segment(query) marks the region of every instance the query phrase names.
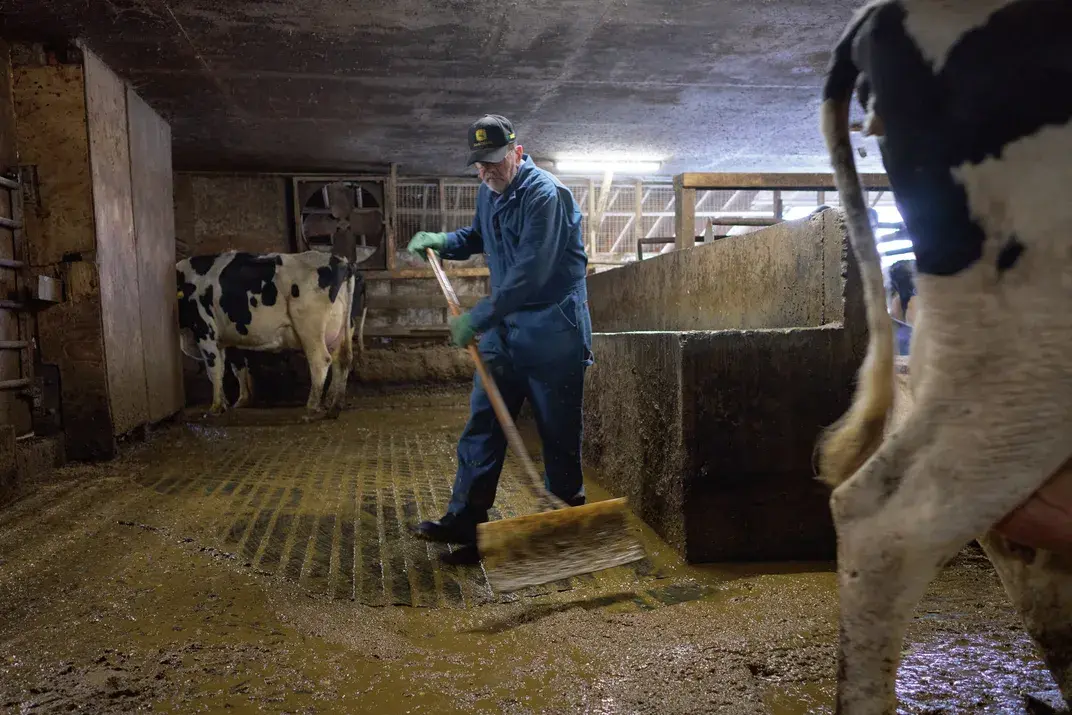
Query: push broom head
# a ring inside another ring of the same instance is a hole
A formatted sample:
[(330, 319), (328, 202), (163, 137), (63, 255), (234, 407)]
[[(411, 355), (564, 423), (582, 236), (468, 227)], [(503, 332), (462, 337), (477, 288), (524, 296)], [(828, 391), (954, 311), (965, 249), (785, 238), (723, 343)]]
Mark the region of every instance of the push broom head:
[(496, 592), (504, 593), (577, 575), (601, 570), (641, 560), (645, 555), (642, 547), (628, 526), (628, 515), (625, 497), (479, 524), (477, 528), (478, 549), (490, 584)]

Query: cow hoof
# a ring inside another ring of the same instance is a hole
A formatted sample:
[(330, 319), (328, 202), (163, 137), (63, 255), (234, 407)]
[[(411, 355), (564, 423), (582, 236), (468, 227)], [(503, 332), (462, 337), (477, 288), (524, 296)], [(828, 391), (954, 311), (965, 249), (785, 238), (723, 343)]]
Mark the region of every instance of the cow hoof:
[(321, 411), (317, 411), (313, 412), (308, 412), (301, 417), (301, 421), (304, 423), (309, 423), (321, 420), (325, 418), (325, 413)]

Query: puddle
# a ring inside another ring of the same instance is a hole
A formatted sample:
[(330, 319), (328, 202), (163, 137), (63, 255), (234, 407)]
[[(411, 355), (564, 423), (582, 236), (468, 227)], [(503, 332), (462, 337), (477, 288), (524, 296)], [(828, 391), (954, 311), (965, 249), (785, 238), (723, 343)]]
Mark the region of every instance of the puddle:
[(1022, 692), (1040, 693), (1057, 689), (1052, 677), (1041, 661), (1035, 658), (1033, 645), (1025, 634), (1018, 634), (996, 642), (993, 637), (970, 633), (939, 633), (924, 643), (910, 646), (904, 653), (898, 679), (897, 693), (903, 707), (915, 712), (1026, 712)]

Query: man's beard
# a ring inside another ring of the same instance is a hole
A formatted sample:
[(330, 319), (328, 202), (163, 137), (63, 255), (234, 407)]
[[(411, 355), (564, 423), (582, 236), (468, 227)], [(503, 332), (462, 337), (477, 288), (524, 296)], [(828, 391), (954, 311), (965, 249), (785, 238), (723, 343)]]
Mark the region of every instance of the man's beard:
[(498, 194), (502, 194), (516, 176), (517, 172), (516, 166), (509, 174), (507, 177), (500, 178), (499, 176), (485, 178), (484, 182), (492, 191)]

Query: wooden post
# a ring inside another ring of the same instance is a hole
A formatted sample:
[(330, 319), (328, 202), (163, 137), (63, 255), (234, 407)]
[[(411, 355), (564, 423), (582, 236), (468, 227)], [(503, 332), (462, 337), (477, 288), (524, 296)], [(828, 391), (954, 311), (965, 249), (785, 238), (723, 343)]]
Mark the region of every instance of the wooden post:
[(775, 220), (781, 221), (783, 217), (783, 203), (781, 191), (782, 190), (776, 189), (773, 192), (773, 212)]
[(594, 220), (590, 217), (591, 239), (591, 250), (589, 255), (594, 256), (597, 252), (597, 239), (600, 232), (604, 214), (607, 210), (610, 191), (613, 181), (613, 171), (608, 170), (604, 174), (599, 196), (598, 203), (595, 210)]
[(590, 257), (594, 255), (597, 217), (595, 188), (593, 179), (588, 179), (588, 240), (588, 254)]
[(635, 179), (635, 202), (634, 235), (634, 239), (638, 240), (644, 237), (643, 226), (643, 181), (640, 179)]
[(675, 205), (675, 250), (695, 247), (695, 217), (697, 190), (693, 188), (684, 188), (683, 183), (683, 175), (679, 174), (674, 177)]
[(446, 202), (445, 179), (439, 177), (438, 182), (438, 203), (440, 211), (440, 232), (447, 232), (448, 230)]
[(397, 236), (397, 213), (396, 209), (398, 185), (397, 180), (397, 164), (392, 161), (386, 187), (385, 207), (386, 235), (386, 269), (391, 272), (396, 268), (397, 258), (396, 254)]
[(305, 242), (302, 214), (302, 206), (300, 200), (299, 191), (300, 181), (295, 177), (291, 177), (290, 181), (292, 193), (292, 206), (294, 218), (292, 241), (291, 243), (293, 252), (302, 252), (308, 248)]

